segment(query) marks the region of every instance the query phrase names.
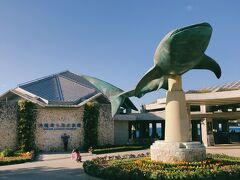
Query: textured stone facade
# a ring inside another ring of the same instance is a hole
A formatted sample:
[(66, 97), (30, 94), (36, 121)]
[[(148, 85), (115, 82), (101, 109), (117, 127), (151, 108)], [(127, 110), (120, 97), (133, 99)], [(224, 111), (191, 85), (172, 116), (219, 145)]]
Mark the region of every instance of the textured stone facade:
[(0, 107), (0, 151), (6, 149), (6, 148), (10, 148), (14, 149), (16, 146), (16, 132), (17, 114), (17, 108), (16, 104), (11, 104), (5, 105), (7, 104), (1, 104)]
[[(35, 141), (37, 148), (44, 151), (63, 151), (63, 143), (61, 137), (64, 133), (70, 136), (68, 145), (69, 149), (73, 149), (75, 147), (83, 147), (84, 134), (83, 121), (84, 110), (84, 106), (78, 108), (44, 108), (38, 107), (37, 112), (36, 120)], [(17, 109), (17, 105), (1, 105), (0, 110), (0, 150), (8, 148), (16, 148), (16, 139)], [(98, 130), (98, 145), (114, 144), (114, 121), (111, 115), (111, 109), (110, 105), (101, 104), (99, 109)]]
[(204, 146), (199, 142), (181, 142), (183, 143), (178, 142), (174, 143), (170, 142), (159, 141), (155, 141), (154, 143), (150, 148), (151, 160), (166, 162), (168, 163), (172, 163), (184, 161), (190, 162), (194, 161), (198, 161), (206, 159), (206, 150)]
[[(84, 106), (78, 108), (39, 108), (37, 116), (36, 140), (36, 144), (39, 149), (45, 151), (59, 151), (63, 150), (63, 143), (61, 137), (64, 133), (70, 136), (68, 145), (69, 149), (73, 149), (75, 147), (83, 147), (84, 139), (83, 117), (84, 113)], [(113, 144), (114, 140), (114, 133), (113, 128), (114, 124), (113, 120), (111, 116), (111, 109), (109, 105), (100, 105), (99, 111), (98, 128), (98, 144), (101, 145), (109, 144)]]
[(111, 106), (108, 104), (101, 104), (99, 110), (98, 128), (98, 143), (99, 145), (114, 144), (114, 121), (111, 114)]
[[(61, 136), (65, 133), (70, 136), (68, 145), (69, 149), (76, 147), (82, 147), (83, 143), (83, 120), (82, 122), (83, 117), (83, 113), (84, 107), (79, 108), (38, 108), (36, 124), (36, 128), (35, 139), (36, 145), (40, 150), (47, 151), (59, 151), (63, 150), (63, 144)], [(74, 128), (73, 126), (74, 123)]]

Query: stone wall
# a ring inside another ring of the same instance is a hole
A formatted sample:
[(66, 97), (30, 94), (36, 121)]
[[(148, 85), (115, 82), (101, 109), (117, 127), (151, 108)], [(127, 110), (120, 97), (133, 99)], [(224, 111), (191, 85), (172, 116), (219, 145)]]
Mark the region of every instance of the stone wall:
[(75, 147), (83, 147), (83, 120), (82, 122), (83, 117), (83, 113), (84, 107), (79, 108), (39, 108), (37, 114), (36, 135), (35, 139), (37, 147), (41, 150), (46, 151), (59, 151), (63, 150), (63, 144), (61, 136), (65, 133), (70, 136), (68, 145), (69, 149), (73, 149)]
[(6, 149), (6, 148), (10, 148), (15, 149), (16, 147), (16, 132), (17, 114), (17, 105), (15, 104), (7, 104), (9, 105), (4, 104), (0, 104), (0, 151)]
[(114, 125), (114, 144), (120, 144), (118, 145), (125, 144), (127, 143), (129, 139), (127, 138), (129, 138), (128, 135), (129, 137), (128, 130), (128, 121), (115, 120)]
[(111, 106), (108, 104), (101, 104), (99, 110), (98, 128), (98, 143), (99, 145), (114, 144), (114, 121), (111, 114)]
[[(36, 145), (40, 150), (47, 151), (59, 151), (63, 150), (63, 143), (61, 137), (64, 133), (70, 136), (69, 141), (69, 146), (68, 146), (70, 150), (76, 147), (83, 147), (84, 133), (83, 122), (84, 106), (78, 108), (44, 108), (38, 107), (37, 113), (36, 124), (35, 139)], [(1, 105), (0, 110), (0, 150), (8, 148), (16, 148), (16, 138), (17, 109), (17, 105)], [(110, 105), (100, 105), (99, 111), (98, 130), (98, 141), (99, 145), (114, 144), (114, 122), (111, 116), (111, 109)]]
[[(64, 133), (70, 136), (68, 146), (70, 150), (76, 147), (83, 147), (84, 135), (83, 121), (84, 107), (78, 108), (39, 108), (37, 115), (36, 136), (35, 138), (37, 147), (41, 150), (46, 151), (59, 151), (63, 150), (63, 143), (61, 137)], [(114, 124), (113, 120), (111, 116), (111, 109), (109, 105), (100, 105), (99, 111), (98, 128), (98, 141), (99, 145), (112, 144), (114, 143)]]

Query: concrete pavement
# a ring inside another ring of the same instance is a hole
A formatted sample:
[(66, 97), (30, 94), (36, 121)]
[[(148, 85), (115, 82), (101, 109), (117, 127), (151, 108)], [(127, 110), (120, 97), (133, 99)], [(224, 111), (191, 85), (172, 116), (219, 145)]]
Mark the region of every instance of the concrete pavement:
[(222, 145), (218, 145), (210, 147), (207, 148), (207, 153), (218, 154), (225, 154), (231, 156), (240, 157), (240, 144), (220, 144)]
[[(70, 159), (70, 157), (69, 153), (60, 153), (56, 154), (41, 154), (38, 161), (21, 164), (15, 165), (4, 166), (0, 166), (0, 179), (13, 180), (54, 180), (56, 179), (61, 180), (65, 179), (72, 180), (80, 179), (87, 180), (97, 180), (98, 178), (91, 177), (84, 173), (82, 166), (82, 163), (78, 163)], [(87, 153), (86, 156), (88, 155)]]
[[(83, 166), (82, 168), (83, 163), (78, 163), (70, 158), (70, 152), (68, 153), (56, 153), (40, 154), (37, 161), (20, 164), (4, 166), (0, 166), (0, 179), (11, 180), (56, 180), (61, 180), (65, 179), (72, 180), (80, 179), (85, 180), (99, 180), (99, 178), (91, 177), (84, 173)], [(95, 157), (110, 155), (115, 155), (119, 154), (121, 155), (134, 153), (135, 154), (145, 153), (149, 150), (141, 150), (139, 151), (124, 152), (107, 154), (97, 155), (86, 153), (81, 153), (83, 161), (89, 160)]]

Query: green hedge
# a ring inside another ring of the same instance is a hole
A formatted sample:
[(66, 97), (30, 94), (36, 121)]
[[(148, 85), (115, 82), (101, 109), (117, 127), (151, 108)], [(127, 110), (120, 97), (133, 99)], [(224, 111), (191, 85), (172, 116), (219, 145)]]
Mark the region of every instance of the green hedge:
[(90, 102), (86, 104), (84, 108), (83, 122), (84, 130), (84, 144), (83, 146), (85, 150), (87, 150), (91, 147), (96, 147), (98, 143), (98, 127), (99, 109), (99, 104), (94, 102)]
[(32, 151), (29, 156), (25, 157), (21, 157), (17, 155), (17, 154), (16, 152), (14, 157), (13, 155), (10, 160), (10, 158), (6, 158), (5, 160), (0, 159), (0, 166), (6, 165), (10, 165), (23, 163), (33, 161), (35, 159), (36, 155), (33, 151)]
[(6, 165), (10, 165), (23, 163), (32, 161), (34, 159), (30, 158), (22, 158), (24, 159), (20, 159), (8, 160), (0, 161), (0, 166)]
[(0, 157), (10, 157), (15, 155), (15, 154), (14, 150), (10, 149), (6, 149), (4, 150), (0, 153)]
[(22, 99), (18, 101), (17, 128), (17, 149), (21, 150), (25, 152), (33, 150), (35, 150), (36, 146), (35, 145), (35, 139), (36, 119), (36, 106), (32, 102), (25, 100)]
[(107, 153), (120, 152), (127, 151), (142, 150), (148, 148), (149, 148), (149, 147), (141, 145), (126, 145), (122, 146), (117, 146), (113, 147), (99, 148), (93, 149), (92, 153), (95, 154), (102, 154)]
[(140, 179), (163, 180), (174, 180), (172, 179), (181, 180), (220, 180), (224, 179), (228, 180), (236, 179), (240, 179), (240, 158), (231, 157), (224, 155), (209, 155), (207, 159), (203, 161), (197, 162), (181, 162), (177, 164), (164, 163), (153, 161), (151, 161), (149, 157), (143, 157), (143, 155), (126, 155), (123, 157), (118, 156), (106, 157), (101, 157), (88, 161), (84, 162), (83, 167), (85, 172), (90, 175), (102, 178), (118, 180), (122, 179), (126, 180), (135, 179), (142, 180)]

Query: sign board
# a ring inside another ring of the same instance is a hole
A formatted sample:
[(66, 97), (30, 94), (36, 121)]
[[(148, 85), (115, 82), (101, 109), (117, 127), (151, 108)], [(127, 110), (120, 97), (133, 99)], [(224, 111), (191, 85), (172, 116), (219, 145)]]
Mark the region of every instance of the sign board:
[(38, 126), (38, 128), (42, 128), (44, 130), (75, 130), (80, 128), (81, 126), (81, 124), (79, 123), (39, 123)]

